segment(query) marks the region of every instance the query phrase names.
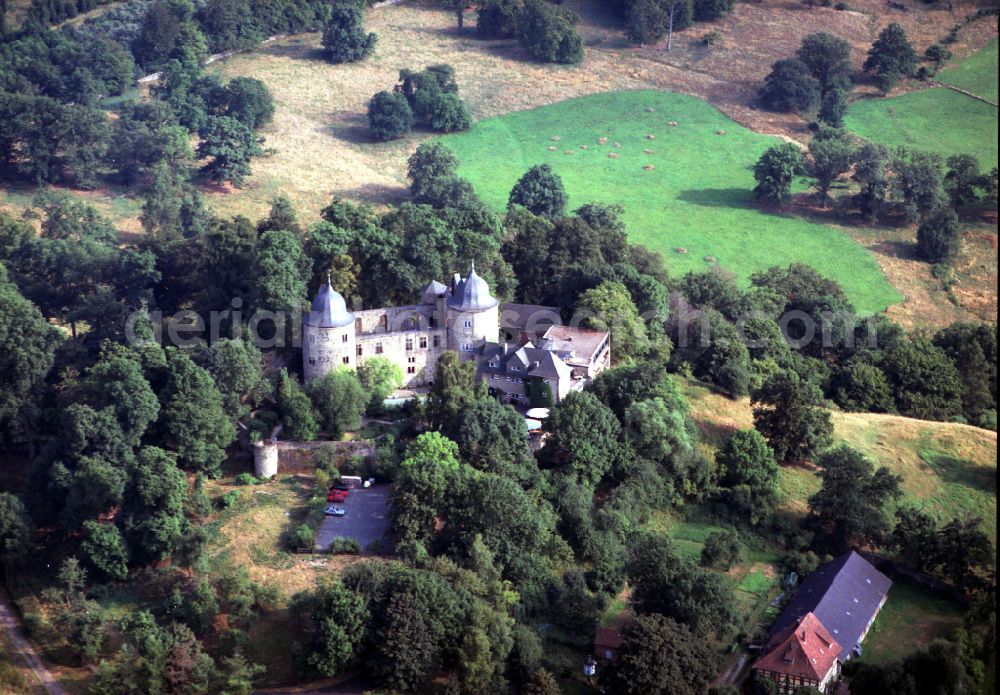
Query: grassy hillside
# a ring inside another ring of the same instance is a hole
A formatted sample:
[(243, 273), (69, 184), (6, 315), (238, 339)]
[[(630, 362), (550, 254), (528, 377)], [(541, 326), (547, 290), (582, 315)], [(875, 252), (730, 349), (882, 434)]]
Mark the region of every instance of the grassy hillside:
[[(997, 108), (991, 105), (946, 88), (938, 87), (888, 98), (875, 98), (857, 102), (850, 107), (845, 118), (845, 128), (869, 140), (891, 146), (902, 146), (938, 153), (944, 156), (967, 153), (976, 155), (985, 170), (998, 165)], [(996, 81), (995, 68), (992, 79)]]
[[(885, 466), (903, 477), (901, 503), (921, 506), (941, 523), (967, 513), (983, 518), (986, 531), (996, 541), (996, 498), (997, 442), (996, 433), (960, 424), (931, 422), (889, 415), (834, 412), (835, 439), (859, 449), (880, 465)], [(708, 447), (718, 446), (736, 429), (752, 426), (752, 415), (748, 398), (733, 401), (702, 386), (687, 384), (686, 389), (694, 415)], [(808, 496), (818, 490), (820, 483), (814, 469), (786, 466), (782, 469), (781, 492), (787, 507), (805, 512)]]
[(953, 85), (996, 103), (998, 99), (998, 39), (995, 38), (982, 49), (963, 60), (955, 66), (940, 71), (936, 77), (938, 81)]
[(751, 167), (762, 152), (780, 141), (745, 129), (701, 99), (668, 92), (638, 91), (593, 95), (478, 122), (470, 131), (442, 138), (461, 160), (460, 175), (467, 177), (488, 203), (501, 210), (515, 181), (533, 164), (548, 163), (563, 178), (572, 208), (591, 201), (622, 204), (632, 240), (664, 254), (669, 270), (675, 274), (704, 269), (715, 262), (745, 280), (752, 272), (801, 260), (840, 282), (861, 311), (878, 311), (900, 300), (869, 252), (840, 232), (817, 224), (762, 212), (751, 207), (753, 182)]

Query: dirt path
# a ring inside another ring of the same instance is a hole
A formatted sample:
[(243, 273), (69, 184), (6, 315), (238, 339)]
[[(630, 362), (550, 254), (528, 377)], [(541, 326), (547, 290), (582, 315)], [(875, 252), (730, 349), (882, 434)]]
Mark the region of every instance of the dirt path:
[(71, 695), (58, 682), (41, 661), (34, 648), (25, 635), (17, 613), (13, 608), (6, 591), (0, 591), (0, 627), (4, 632), (17, 652), (46, 692), (50, 695)]

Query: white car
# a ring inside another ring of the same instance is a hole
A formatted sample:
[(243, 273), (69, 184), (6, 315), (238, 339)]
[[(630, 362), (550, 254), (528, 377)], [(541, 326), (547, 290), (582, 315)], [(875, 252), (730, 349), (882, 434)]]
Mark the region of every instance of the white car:
[(344, 508), (332, 506), (328, 506), (325, 511), (325, 515), (328, 516), (341, 517), (345, 515), (346, 511)]

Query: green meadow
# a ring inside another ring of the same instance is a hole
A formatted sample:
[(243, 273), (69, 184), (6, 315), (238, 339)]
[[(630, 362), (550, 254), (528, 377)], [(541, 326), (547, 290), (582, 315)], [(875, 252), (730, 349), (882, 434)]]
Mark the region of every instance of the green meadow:
[(997, 107), (944, 87), (937, 87), (889, 98), (873, 98), (857, 102), (849, 108), (844, 124), (847, 129), (870, 141), (892, 146), (904, 146), (913, 149), (938, 153), (945, 157), (957, 154), (974, 154), (979, 160), (984, 170), (998, 165)]
[(675, 275), (721, 265), (745, 283), (751, 273), (777, 265), (804, 261), (840, 283), (860, 311), (877, 312), (901, 300), (868, 251), (839, 231), (825, 226), (762, 211), (752, 206), (753, 165), (763, 151), (780, 142), (774, 137), (759, 135), (735, 123), (701, 99), (669, 92), (637, 91), (594, 95), (477, 122), (470, 131), (442, 138), (462, 162), (458, 173), (470, 180), (484, 200), (497, 209), (505, 208), (509, 192), (519, 177), (533, 165), (547, 163), (562, 177), (568, 193), (570, 210), (586, 202), (621, 203), (631, 240), (663, 254), (669, 271)]
[(998, 38), (994, 39), (980, 50), (963, 60), (955, 66), (940, 71), (936, 77), (938, 81), (956, 86), (976, 95), (996, 103), (998, 99)]

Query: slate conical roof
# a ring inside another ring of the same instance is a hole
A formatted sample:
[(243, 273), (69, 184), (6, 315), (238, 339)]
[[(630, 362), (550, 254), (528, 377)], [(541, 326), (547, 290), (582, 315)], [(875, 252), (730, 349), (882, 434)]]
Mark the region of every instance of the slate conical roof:
[(307, 325), (325, 328), (335, 328), (347, 326), (353, 324), (355, 316), (347, 310), (345, 299), (333, 289), (328, 276), (327, 284), (321, 287), (312, 303), (310, 312), (305, 321)]
[(499, 304), (499, 300), (491, 296), (488, 285), (485, 280), (475, 273), (474, 262), (467, 277), (459, 282), (448, 301), (449, 308), (464, 311), (481, 311), (495, 307)]

